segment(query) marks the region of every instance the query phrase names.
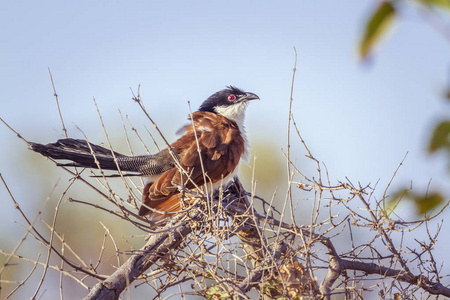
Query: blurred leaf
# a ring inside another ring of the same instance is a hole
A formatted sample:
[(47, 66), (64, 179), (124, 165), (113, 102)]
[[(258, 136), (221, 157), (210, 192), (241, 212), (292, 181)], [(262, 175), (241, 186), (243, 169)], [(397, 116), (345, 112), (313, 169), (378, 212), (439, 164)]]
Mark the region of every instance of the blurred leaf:
[(411, 199), (414, 201), (417, 211), (419, 214), (423, 214), (435, 208), (444, 202), (444, 198), (441, 194), (437, 193), (433, 193), (431, 194), (423, 194), (425, 195), (418, 194), (414, 194)]
[(407, 188), (409, 189), (402, 189), (400, 190), (392, 196), (391, 196), (387, 202), (387, 206), (385, 208), (383, 212), (385, 215), (385, 217), (389, 217), (389, 216), (396, 208), (402, 199), (406, 196), (407, 196), (411, 188)]
[(266, 143), (261, 140), (252, 140), (252, 150), (253, 154), (250, 160), (250, 168), (245, 163), (241, 167), (239, 176), (244, 184), (244, 186), (252, 186), (251, 181), (253, 177), (258, 181), (257, 186), (257, 195), (270, 199), (277, 187), (283, 186), (286, 181), (286, 174), (285, 170), (286, 164), (281, 152), (274, 144)]
[(444, 196), (437, 192), (422, 194), (411, 192), (411, 188), (407, 189), (402, 189), (389, 198), (387, 211), (390, 213), (394, 210), (402, 199), (410, 200), (414, 205), (418, 214), (424, 214), (444, 203)]
[(448, 148), (446, 149), (450, 151), (450, 121), (444, 121), (436, 126), (432, 135), (428, 150), (431, 154), (432, 153), (442, 148)]
[(374, 45), (378, 42), (381, 37), (386, 31), (392, 22), (395, 15), (395, 9), (393, 5), (389, 2), (383, 1), (367, 22), (364, 32), (363, 37), (360, 43), (359, 53), (362, 58), (366, 58), (372, 49)]
[(419, 0), (419, 2), (420, 2), (427, 6), (433, 6), (442, 9), (450, 9), (450, 0)]

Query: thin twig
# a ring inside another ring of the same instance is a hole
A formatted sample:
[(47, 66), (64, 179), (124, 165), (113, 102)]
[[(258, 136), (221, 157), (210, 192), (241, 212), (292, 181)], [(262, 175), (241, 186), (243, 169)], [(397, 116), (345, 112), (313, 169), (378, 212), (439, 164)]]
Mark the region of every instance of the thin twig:
[(48, 68), (49, 74), (53, 89), (54, 95), (56, 102), (56, 103), (62, 126), (62, 129), (64, 133), (63, 135), (67, 138), (68, 136), (68, 134), (64, 124), (64, 122), (60, 108), (59, 102), (58, 95), (56, 91), (52, 75), (50, 69), (51, 68)]

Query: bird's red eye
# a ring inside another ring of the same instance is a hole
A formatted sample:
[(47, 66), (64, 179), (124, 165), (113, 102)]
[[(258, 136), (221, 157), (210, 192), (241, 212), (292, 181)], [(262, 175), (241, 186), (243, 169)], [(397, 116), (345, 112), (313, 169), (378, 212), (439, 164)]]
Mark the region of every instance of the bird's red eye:
[(230, 95), (228, 98), (229, 101), (234, 101), (235, 100), (235, 96), (234, 95)]

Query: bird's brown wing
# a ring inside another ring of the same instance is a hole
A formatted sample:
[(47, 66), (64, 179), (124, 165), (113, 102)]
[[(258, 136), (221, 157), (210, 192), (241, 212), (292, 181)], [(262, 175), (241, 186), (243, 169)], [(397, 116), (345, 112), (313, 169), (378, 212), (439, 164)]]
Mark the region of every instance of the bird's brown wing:
[[(193, 123), (185, 127), (185, 134), (171, 145), (174, 151), (179, 157), (181, 165), (189, 176), (177, 168), (173, 168), (166, 172), (157, 180), (153, 183), (148, 183), (144, 189), (143, 202), (146, 206), (163, 211), (176, 211), (180, 210), (179, 190), (177, 185), (182, 185), (189, 189), (193, 189), (204, 185), (205, 181), (214, 183), (219, 181), (233, 172), (238, 165), (241, 157), (245, 151), (244, 144), (244, 140), (238, 127), (235, 122), (231, 121), (220, 115), (208, 112), (197, 112), (192, 115)], [(142, 206), (139, 212), (140, 215), (146, 215), (149, 211), (148, 207)]]

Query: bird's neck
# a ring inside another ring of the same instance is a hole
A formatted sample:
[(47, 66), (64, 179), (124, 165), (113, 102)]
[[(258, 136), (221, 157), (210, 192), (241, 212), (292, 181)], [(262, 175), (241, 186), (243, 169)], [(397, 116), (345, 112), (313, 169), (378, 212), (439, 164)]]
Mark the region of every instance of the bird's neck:
[(217, 113), (236, 123), (240, 131), (241, 135), (244, 140), (244, 152), (241, 157), (245, 161), (249, 164), (250, 154), (250, 147), (248, 141), (244, 124), (245, 114), (247, 104), (248, 103), (244, 102), (239, 105), (223, 106), (214, 108)]

